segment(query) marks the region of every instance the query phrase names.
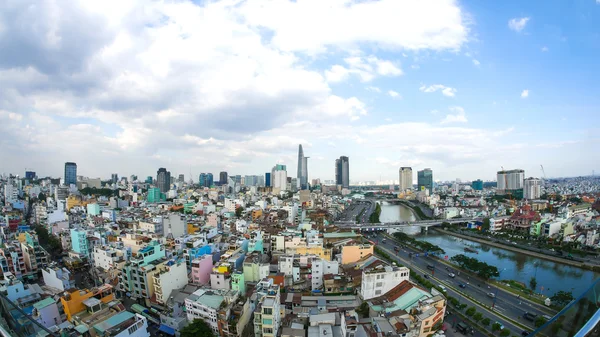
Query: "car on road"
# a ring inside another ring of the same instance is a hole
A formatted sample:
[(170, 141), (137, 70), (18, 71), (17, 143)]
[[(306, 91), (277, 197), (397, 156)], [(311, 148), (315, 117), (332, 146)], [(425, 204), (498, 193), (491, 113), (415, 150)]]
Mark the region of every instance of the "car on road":
[(384, 239), (386, 238), (382, 239), (382, 243), (386, 243), (386, 239)]
[(427, 267), (427, 269), (433, 270), (436, 268), (432, 265), (428, 264)]
[(466, 289), (466, 284), (461, 283), (460, 282), (459, 287), (464, 289), (465, 287)]
[(488, 295), (487, 296), (491, 298), (495, 298), (496, 296), (494, 293), (490, 292), (486, 294)]
[(448, 276), (452, 278), (455, 278), (456, 275), (453, 273), (449, 273)]
[(442, 292), (447, 292), (447, 291), (446, 287), (440, 284), (440, 285), (437, 286), (441, 289)]
[(537, 314), (528, 312), (525, 312), (523, 316), (526, 320), (533, 321), (537, 318)]
[(521, 334), (521, 336), (525, 337), (529, 335), (530, 333), (529, 331), (525, 330), (523, 330)]
[(424, 273), (424, 277), (425, 279), (429, 279), (431, 277), (429, 275), (425, 274)]
[(394, 249), (395, 252), (399, 252), (400, 250), (398, 246), (395, 246)]
[(499, 325), (500, 329), (498, 330), (503, 330), (504, 329), (504, 325), (501, 323), (497, 321), (495, 323)]

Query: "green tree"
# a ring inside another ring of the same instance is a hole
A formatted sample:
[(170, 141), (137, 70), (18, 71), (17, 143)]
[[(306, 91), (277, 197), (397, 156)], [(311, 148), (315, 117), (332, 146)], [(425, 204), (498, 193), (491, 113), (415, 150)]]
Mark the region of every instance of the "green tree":
[(240, 206), (236, 208), (235, 213), (236, 217), (240, 218), (241, 217), (244, 210), (245, 209), (241, 206)]
[(534, 323), (536, 328), (540, 327), (546, 323), (548, 321), (545, 318), (540, 316), (541, 317), (537, 317)]
[(531, 278), (529, 282), (530, 288), (534, 291), (536, 290), (537, 286), (537, 281), (535, 277), (531, 277)]
[(476, 308), (474, 307), (470, 307), (466, 310), (465, 314), (470, 317), (474, 315), (476, 312)]
[(510, 334), (510, 330), (509, 330), (505, 328), (506, 329), (502, 329), (500, 333), (500, 336), (505, 337), (509, 336)]
[(46, 197), (47, 198), (45, 194), (42, 192), (41, 191), (38, 195), (38, 200), (42, 201), (46, 201)]
[(490, 227), (490, 220), (489, 218), (485, 218), (483, 219), (482, 230), (485, 231), (489, 231)]
[(492, 277), (498, 277), (500, 274), (497, 267), (478, 260), (474, 258), (468, 257), (463, 254), (452, 256), (451, 260), (457, 263), (461, 268), (475, 273), (479, 276), (485, 279), (488, 279)]
[(362, 302), (360, 306), (356, 309), (356, 312), (363, 317), (365, 317), (365, 318), (369, 316), (369, 307), (367, 302)]
[(483, 318), (483, 321), (482, 319), (481, 323), (483, 326), (488, 326), (490, 323), (491, 322), (489, 318), (485, 317), (487, 318)]
[(553, 303), (561, 307), (566, 305), (574, 299), (572, 292), (560, 291), (556, 293), (551, 297), (550, 298), (552, 302)]
[(472, 317), (474, 321), (478, 322), (482, 320), (483, 319), (483, 315), (479, 312), (476, 312)]
[(492, 331), (493, 332), (498, 331), (502, 328), (501, 327), (500, 323), (496, 323), (498, 322), (494, 323), (493, 323), (491, 327)]
[(195, 319), (192, 323), (190, 323), (182, 329), (180, 331), (180, 337), (195, 337), (199, 336), (214, 337), (214, 335), (209, 325), (203, 320), (199, 319)]

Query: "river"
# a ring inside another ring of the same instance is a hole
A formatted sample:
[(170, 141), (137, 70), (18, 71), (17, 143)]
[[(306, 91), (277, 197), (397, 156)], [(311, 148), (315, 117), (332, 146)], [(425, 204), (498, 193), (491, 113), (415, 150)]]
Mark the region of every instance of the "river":
[[(417, 238), (432, 243), (444, 249), (449, 257), (459, 254), (464, 254), (495, 266), (500, 270), (500, 279), (507, 279), (519, 281), (529, 286), (529, 280), (535, 276), (538, 284), (537, 289), (538, 293), (543, 287), (542, 293), (550, 296), (559, 290), (572, 291), (576, 295), (587, 289), (596, 278), (600, 277), (597, 273), (579, 268), (557, 263), (502, 249), (438, 233), (431, 231), (430, 233), (418, 236)], [(401, 204), (392, 204), (382, 201), (381, 208), (380, 222), (389, 222), (412, 221), (416, 219), (411, 209)], [(410, 226), (401, 230), (408, 234), (419, 234), (422, 229), (418, 226)], [(478, 251), (478, 254), (465, 252), (464, 249), (466, 245), (471, 246)]]
[[(528, 286), (530, 278), (535, 277), (537, 281), (537, 291), (549, 296), (560, 290), (571, 291), (576, 295), (586, 290), (599, 275), (594, 272), (575, 267), (553, 262), (506, 250), (443, 234), (433, 231), (427, 234), (420, 235), (416, 238), (432, 243), (444, 249), (449, 258), (455, 255), (462, 254), (496, 266), (500, 272), (499, 279), (514, 280), (521, 282)], [(479, 253), (471, 253), (463, 251), (466, 246), (474, 248)]]

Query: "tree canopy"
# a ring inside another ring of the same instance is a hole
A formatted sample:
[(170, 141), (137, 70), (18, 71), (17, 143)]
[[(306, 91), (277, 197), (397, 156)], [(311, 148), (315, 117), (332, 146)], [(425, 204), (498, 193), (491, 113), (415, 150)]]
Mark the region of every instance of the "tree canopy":
[(560, 306), (564, 306), (566, 305), (574, 299), (572, 292), (560, 291), (556, 293), (551, 297), (550, 298), (552, 302), (553, 303)]
[(180, 337), (195, 337), (199, 336), (214, 337), (214, 335), (209, 325), (203, 320), (199, 319), (195, 319), (194, 321), (190, 323), (182, 329), (180, 331)]
[(450, 259), (457, 263), (460, 267), (464, 269), (472, 272), (485, 279), (488, 279), (492, 277), (497, 277), (500, 275), (497, 267), (490, 265), (486, 263), (473, 258), (468, 257), (463, 254), (458, 255), (454, 256)]

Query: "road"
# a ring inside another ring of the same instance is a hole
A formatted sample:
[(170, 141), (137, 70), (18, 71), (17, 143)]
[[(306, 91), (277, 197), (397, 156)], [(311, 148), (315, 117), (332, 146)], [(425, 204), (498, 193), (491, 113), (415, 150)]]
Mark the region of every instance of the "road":
[[(493, 288), (489, 288), (489, 285), (482, 281), (476, 280), (465, 275), (460, 275), (458, 270), (450, 268), (446, 271), (446, 266), (442, 264), (435, 259), (430, 257), (424, 257), (422, 253), (415, 257), (418, 252), (405, 246), (401, 248), (399, 253), (394, 253), (394, 248), (397, 244), (388, 238), (384, 244), (382, 240), (386, 238), (380, 233), (374, 237), (372, 235), (370, 240), (376, 240), (377, 246), (386, 250), (389, 255), (399, 259), (402, 264), (410, 267), (416, 272), (422, 275), (427, 275), (432, 283), (444, 285), (448, 290), (447, 294), (458, 299), (462, 303), (470, 302), (469, 306), (473, 305), (470, 299), (466, 298), (461, 294), (456, 291), (457, 290), (470, 296), (480, 303), (489, 306), (495, 305), (493, 310), (505, 316), (513, 319), (528, 327), (530, 331), (534, 330), (533, 322), (526, 320), (522, 317), (525, 312), (530, 312), (540, 315), (548, 315), (548, 310), (537, 304), (522, 300), (514, 295), (501, 289)], [(476, 306), (477, 310), (494, 322), (498, 321), (511, 331), (513, 334), (520, 335), (523, 329), (511, 323)], [(427, 269), (428, 265), (434, 265), (434, 271)], [(495, 293), (495, 304), (494, 298), (490, 297), (489, 293)], [(451, 272), (457, 275), (453, 278), (449, 276)], [(413, 258), (409, 257), (409, 252), (413, 252)], [(459, 288), (459, 284), (465, 285), (465, 288)]]
[(373, 201), (365, 200), (357, 200), (352, 203), (345, 209), (338, 220), (342, 222), (350, 222), (356, 221), (356, 217), (362, 213), (360, 223), (364, 223), (368, 222), (369, 217), (371, 213), (375, 210), (375, 204)]

